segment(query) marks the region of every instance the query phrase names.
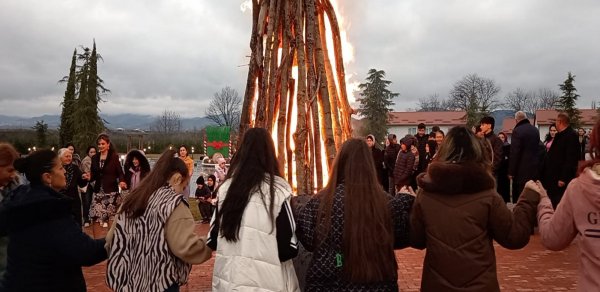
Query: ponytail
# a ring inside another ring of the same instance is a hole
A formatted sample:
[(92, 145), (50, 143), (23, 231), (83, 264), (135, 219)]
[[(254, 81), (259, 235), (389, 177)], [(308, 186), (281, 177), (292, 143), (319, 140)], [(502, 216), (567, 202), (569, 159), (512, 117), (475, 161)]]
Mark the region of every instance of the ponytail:
[(31, 185), (42, 185), (42, 174), (51, 172), (57, 158), (57, 154), (50, 150), (39, 150), (23, 158), (19, 158), (15, 160), (14, 165), (15, 169), (26, 176)]

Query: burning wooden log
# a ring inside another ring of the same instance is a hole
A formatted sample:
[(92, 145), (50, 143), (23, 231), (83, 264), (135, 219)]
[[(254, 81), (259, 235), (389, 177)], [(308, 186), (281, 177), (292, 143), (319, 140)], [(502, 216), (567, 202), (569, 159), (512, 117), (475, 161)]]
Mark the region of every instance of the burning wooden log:
[(252, 0), (253, 22), (250, 44), (251, 52), (247, 84), (244, 98), (239, 135), (240, 139), (249, 127), (263, 127), (270, 131), (277, 147), (279, 164), (290, 184), (294, 186), (299, 194), (310, 194), (322, 188), (328, 177), (329, 170), (342, 142), (352, 136), (351, 116), (353, 112), (347, 98), (339, 25), (332, 5), (329, 0)]

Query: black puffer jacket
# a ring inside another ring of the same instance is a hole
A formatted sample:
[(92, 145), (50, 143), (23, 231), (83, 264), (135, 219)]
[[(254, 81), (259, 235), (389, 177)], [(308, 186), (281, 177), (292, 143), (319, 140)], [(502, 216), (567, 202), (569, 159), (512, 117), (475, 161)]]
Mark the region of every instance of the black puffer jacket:
[(71, 199), (64, 196), (45, 186), (21, 186), (15, 190), (14, 195), (0, 210), (0, 234), (8, 234), (9, 238), (7, 270), (2, 280), (1, 291), (86, 291), (86, 286), (81, 267), (94, 265), (106, 259), (107, 255), (104, 246), (104, 239), (95, 240), (84, 234), (71, 215)]

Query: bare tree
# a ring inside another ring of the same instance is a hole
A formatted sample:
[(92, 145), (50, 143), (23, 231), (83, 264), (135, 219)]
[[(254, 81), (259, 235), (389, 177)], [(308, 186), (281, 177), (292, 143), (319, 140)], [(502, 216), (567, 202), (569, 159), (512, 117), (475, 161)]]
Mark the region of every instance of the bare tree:
[(558, 102), (560, 97), (559, 93), (555, 91), (548, 88), (540, 88), (537, 92), (534, 97), (534, 103), (532, 106), (532, 111), (543, 109), (554, 109)]
[(180, 132), (182, 127), (181, 122), (181, 116), (177, 113), (173, 111), (165, 109), (161, 116), (157, 117), (154, 122), (151, 126), (151, 129), (156, 132), (163, 134), (170, 134)]
[(500, 87), (496, 84), (494, 80), (478, 76), (477, 74), (468, 74), (459, 81), (455, 83), (454, 87), (450, 93), (450, 98), (449, 102), (451, 107), (462, 110), (467, 110), (470, 108), (476, 107), (480, 110), (486, 112), (495, 109), (498, 105), (498, 101), (496, 100), (496, 96), (500, 91)]
[(477, 74), (468, 74), (456, 83), (450, 93), (450, 97), (449, 104), (452, 109), (457, 110), (463, 110), (467, 112), (467, 125), (472, 126), (476, 124), (483, 115), (487, 115), (491, 111), (496, 108), (499, 104), (495, 97), (500, 91), (500, 87), (496, 84), (494, 80), (478, 76)]
[(530, 112), (532, 107), (536, 102), (532, 93), (521, 88), (517, 88), (511, 92), (507, 95), (503, 104), (507, 108), (516, 111), (523, 111)]
[(441, 99), (437, 93), (435, 93), (428, 96), (429, 97), (419, 99), (418, 109), (417, 111), (425, 112), (440, 111), (447, 111), (451, 109), (450, 105), (448, 100), (444, 99)]
[(235, 129), (239, 126), (240, 120), (242, 101), (236, 90), (228, 86), (215, 93), (208, 107), (205, 112), (208, 118), (220, 126), (229, 126)]

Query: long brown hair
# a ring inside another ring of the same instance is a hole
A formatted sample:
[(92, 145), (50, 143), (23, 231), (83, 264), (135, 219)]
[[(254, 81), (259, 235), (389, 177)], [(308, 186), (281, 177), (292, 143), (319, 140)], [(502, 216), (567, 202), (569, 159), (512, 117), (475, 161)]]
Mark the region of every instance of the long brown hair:
[(141, 180), (140, 184), (126, 197), (119, 212), (124, 214), (128, 217), (134, 219), (143, 215), (147, 207), (151, 195), (161, 187), (168, 185), (168, 181), (173, 175), (177, 173), (181, 175), (184, 181), (189, 180), (188, 170), (184, 162), (174, 155), (178, 152), (174, 150), (165, 150), (162, 154), (149, 174)]
[(586, 167), (590, 167), (600, 162), (600, 116), (598, 116), (597, 121), (592, 131), (589, 141), (589, 153), (591, 157), (591, 160), (585, 161), (580, 162), (578, 169), (578, 174), (580, 174)]
[(391, 214), (388, 205), (388, 198), (378, 181), (375, 170), (374, 161), (366, 143), (361, 139), (350, 139), (344, 143), (334, 162), (328, 184), (316, 195), (321, 198), (317, 222), (323, 222), (317, 229), (316, 244), (320, 245), (327, 237), (331, 229), (332, 210), (336, 187), (340, 184), (344, 184), (344, 224), (342, 250), (344, 259), (343, 270), (343, 278), (354, 283), (362, 283), (393, 280), (397, 278), (397, 265), (393, 249), (394, 240)]

